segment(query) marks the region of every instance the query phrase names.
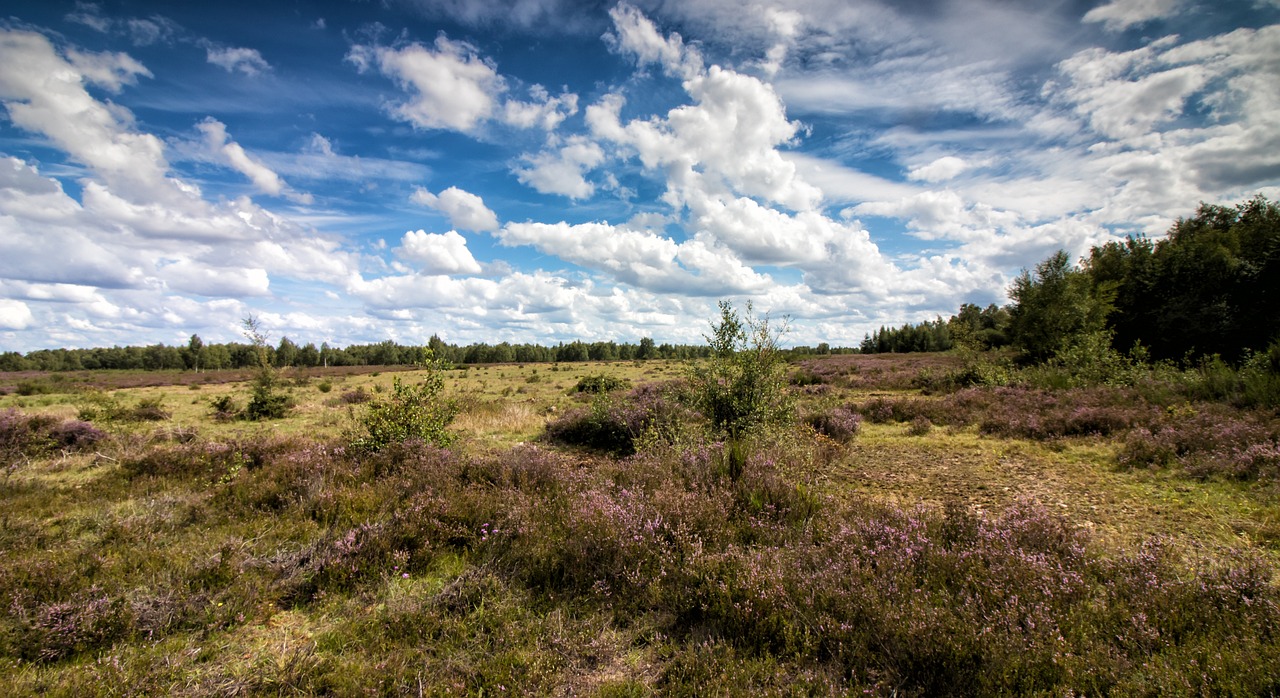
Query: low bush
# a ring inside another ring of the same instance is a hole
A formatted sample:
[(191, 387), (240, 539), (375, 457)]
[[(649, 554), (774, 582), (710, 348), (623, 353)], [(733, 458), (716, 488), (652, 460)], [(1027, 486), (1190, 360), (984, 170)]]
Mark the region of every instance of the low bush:
[(859, 414), (845, 407), (836, 407), (826, 410), (807, 414), (804, 418), (804, 422), (810, 426), (816, 432), (841, 443), (848, 442), (856, 436), (861, 426), (862, 418)]
[(165, 409), (161, 398), (140, 398), (137, 404), (131, 406), (125, 404), (115, 397), (104, 393), (95, 392), (85, 396), (78, 412), (80, 419), (88, 421), (109, 422), (165, 421), (171, 417), (171, 412)]
[(0, 460), (6, 461), (0, 465), (7, 466), (13, 461), (26, 458), (35, 458), (57, 450), (72, 451), (87, 450), (106, 438), (106, 433), (89, 423), (78, 420), (64, 420), (46, 415), (29, 415), (11, 408), (0, 412)]
[(1197, 410), (1189, 408), (1170, 410), (1157, 422), (1134, 429), (1126, 437), (1117, 461), (1126, 468), (1179, 466), (1189, 475), (1202, 478), (1215, 476), (1241, 480), (1280, 480), (1280, 425), (1267, 421), (1256, 415), (1233, 413), (1218, 407), (1206, 405)]
[(591, 376), (586, 376), (580, 379), (576, 385), (575, 389), (577, 393), (602, 394), (630, 387), (630, 382), (625, 379), (603, 374)]
[(672, 396), (667, 388), (646, 385), (636, 389), (624, 397), (619, 398), (606, 394), (598, 395), (588, 407), (571, 411), (547, 425), (545, 438), (552, 442), (583, 447), (620, 456), (633, 455), (645, 440), (674, 441), (692, 416)]
[(443, 381), (438, 370), (428, 370), (426, 376), (416, 384), (408, 384), (396, 376), (390, 396), (371, 400), (360, 420), (360, 430), (351, 438), (351, 445), (358, 450), (372, 452), (380, 450), (394, 443), (400, 443), (413, 439), (440, 446), (448, 445), (455, 437), (448, 429), (458, 411), (457, 405), (441, 395)]

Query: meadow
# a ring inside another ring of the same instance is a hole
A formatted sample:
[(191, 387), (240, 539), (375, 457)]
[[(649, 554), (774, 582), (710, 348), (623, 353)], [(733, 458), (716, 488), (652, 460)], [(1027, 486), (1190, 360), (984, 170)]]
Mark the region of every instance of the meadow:
[(293, 405), (284, 418), (248, 422), (218, 414), (214, 405), (246, 402), (251, 371), (96, 372), (0, 374), (0, 502), (0, 693), (7, 695), (993, 695), (1273, 695), (1280, 692), (1280, 497), (1280, 418), (1276, 410), (1205, 399), (1184, 381), (1046, 388), (965, 384), (966, 358), (952, 353), (811, 357), (785, 366), (794, 418), (741, 439), (718, 435), (688, 397), (690, 366), (674, 360), (486, 365), (440, 371), (445, 396), (457, 409), (445, 448), (415, 438), (373, 450), (354, 448), (370, 407), (428, 372), (377, 367), (285, 369), (277, 379)]

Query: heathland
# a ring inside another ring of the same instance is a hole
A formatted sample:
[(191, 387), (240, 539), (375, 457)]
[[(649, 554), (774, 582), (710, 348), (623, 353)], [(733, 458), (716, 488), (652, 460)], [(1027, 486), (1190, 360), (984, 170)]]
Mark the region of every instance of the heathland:
[[(1146, 373), (1124, 384), (1037, 388), (1033, 374), (968, 353), (820, 356), (765, 365), (754, 379), (738, 362), (750, 346), (689, 364), (670, 360), (380, 370), (375, 367), (275, 371), (271, 388), (291, 405), (281, 418), (237, 419), (261, 377), (232, 372), (88, 372), (0, 377), (0, 385), (34, 381), (43, 387), (0, 398), (0, 693), (57, 695), (1264, 694), (1280, 689), (1280, 420), (1273, 409), (1242, 404), (1239, 374), (1210, 366)], [(757, 405), (736, 402), (715, 388), (746, 380), (782, 378)], [(441, 429), (376, 440), (381, 423)], [(1007, 372), (1002, 381), (973, 381), (974, 374)]]

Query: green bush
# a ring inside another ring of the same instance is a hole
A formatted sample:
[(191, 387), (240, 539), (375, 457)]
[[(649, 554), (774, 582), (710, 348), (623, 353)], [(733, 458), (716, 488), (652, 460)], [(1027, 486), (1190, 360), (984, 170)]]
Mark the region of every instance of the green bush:
[(586, 376), (580, 379), (576, 386), (576, 392), (583, 393), (602, 394), (630, 387), (630, 382), (624, 379), (603, 374), (592, 376)]
[(721, 312), (720, 324), (713, 326), (713, 335), (707, 338), (713, 355), (707, 361), (692, 368), (689, 381), (695, 406), (711, 421), (713, 428), (732, 437), (790, 421), (794, 414), (785, 373), (785, 359), (779, 348), (779, 337), (786, 329), (775, 332), (770, 326), (768, 318), (756, 318), (752, 313), (752, 306), (748, 302), (745, 319), (726, 300), (719, 304)]
[(447, 429), (459, 411), (456, 404), (442, 397), (443, 382), (438, 364), (428, 366), (426, 377), (416, 384), (407, 384), (396, 376), (390, 396), (371, 399), (361, 420), (361, 432), (352, 439), (352, 446), (363, 451), (376, 452), (390, 445), (416, 439), (439, 446), (447, 446), (456, 436)]

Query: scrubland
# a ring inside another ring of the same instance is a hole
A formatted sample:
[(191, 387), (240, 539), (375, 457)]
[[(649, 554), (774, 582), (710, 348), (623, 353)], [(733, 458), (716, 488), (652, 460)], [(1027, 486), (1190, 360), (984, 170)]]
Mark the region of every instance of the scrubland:
[(7, 695), (1075, 695), (1268, 695), (1280, 692), (1280, 590), (1275, 572), (1280, 546), (1280, 419), (1274, 409), (1241, 406), (1157, 377), (1110, 386), (963, 385), (964, 359), (950, 354), (815, 357), (786, 367), (795, 418), (740, 437), (717, 435), (689, 395), (689, 367), (672, 361), (499, 365), (443, 371), (444, 397), (457, 408), (447, 448), (414, 438), (373, 449), (354, 446), (370, 405), (426, 375), (416, 371), (308, 369), (278, 376), (293, 405), (284, 418), (252, 422), (218, 416), (214, 407), (248, 400), (250, 374), (174, 372), (0, 375), (0, 452), (5, 458), (0, 494), (0, 693)]

